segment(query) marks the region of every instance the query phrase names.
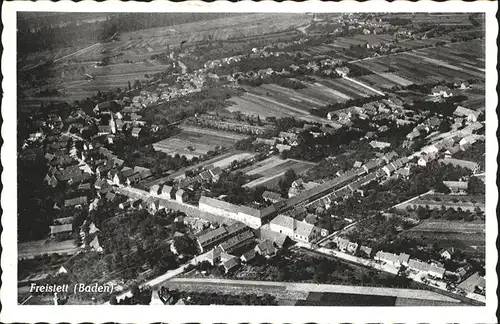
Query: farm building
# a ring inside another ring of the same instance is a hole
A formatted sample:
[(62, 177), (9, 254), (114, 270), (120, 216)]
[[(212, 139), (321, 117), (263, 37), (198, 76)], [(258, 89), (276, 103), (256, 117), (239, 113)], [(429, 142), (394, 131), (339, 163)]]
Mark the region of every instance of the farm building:
[(460, 106), (458, 106), (456, 110), (453, 113), (453, 115), (459, 117), (463, 117), (467, 119), (467, 121), (472, 122), (476, 122), (480, 114), (481, 113), (476, 111)]
[(50, 237), (55, 239), (58, 240), (62, 240), (71, 238), (72, 232), (73, 229), (72, 224), (65, 224), (63, 225), (56, 225), (50, 226)]
[(262, 193), (262, 198), (267, 201), (274, 203), (283, 200), (283, 199), (280, 194), (270, 191), (264, 191), (263, 195)]
[(253, 228), (261, 227), (267, 218), (271, 217), (275, 210), (274, 206), (267, 207), (260, 210), (244, 206), (240, 206), (216, 199), (204, 196), (201, 196), (199, 203), (200, 210), (217, 215), (233, 219), (241, 222)]
[(484, 293), (485, 288), (486, 286), (484, 277), (480, 276), (478, 272), (476, 272), (458, 285), (458, 289), (459, 288), (466, 292), (471, 293), (476, 292), (480, 292)]
[(457, 194), (464, 194), (467, 192), (468, 186), (468, 182), (464, 181), (443, 181), (443, 184), (450, 189), (451, 192)]
[(300, 222), (288, 216), (283, 215), (279, 215), (270, 222), (270, 230), (278, 233), (286, 235), (295, 241), (299, 241), (308, 243), (321, 236), (321, 230), (317, 227), (313, 225), (304, 222)]
[(373, 141), (372, 140), (369, 144), (372, 148), (383, 149), (391, 146), (391, 144), (387, 142)]
[(375, 255), (374, 259), (378, 261), (383, 261), (381, 262), (389, 263), (395, 266), (404, 265), (408, 265), (409, 258), (409, 254), (401, 253), (398, 255), (391, 253), (380, 251), (378, 251)]
[(207, 251), (213, 247), (218, 245), (229, 239), (246, 231), (248, 231), (248, 227), (241, 223), (237, 222), (229, 226), (223, 225), (218, 228), (213, 230), (205, 231), (197, 237), (197, 241), (199, 248), (201, 252)]
[(131, 134), (134, 137), (138, 138), (140, 135), (142, 129), (140, 128), (136, 128), (138, 127), (134, 128), (133, 127)]
[(65, 200), (64, 206), (67, 207), (82, 207), (82, 206), (87, 204), (87, 197), (85, 196), (81, 196), (83, 197), (79, 197), (71, 199)]

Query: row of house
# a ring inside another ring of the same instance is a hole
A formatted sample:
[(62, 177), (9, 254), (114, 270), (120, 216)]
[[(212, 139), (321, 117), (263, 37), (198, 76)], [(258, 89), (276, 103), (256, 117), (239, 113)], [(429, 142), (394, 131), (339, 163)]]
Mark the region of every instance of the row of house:
[(365, 246), (359, 246), (359, 244), (355, 242), (352, 242), (346, 239), (339, 236), (333, 236), (332, 240), (336, 245), (338, 250), (342, 252), (348, 252), (352, 254), (356, 254), (359, 250), (360, 251), (367, 257), (371, 257), (372, 251), (373, 250), (369, 247)]
[(236, 222), (228, 226), (229, 225), (223, 225), (215, 229), (202, 232), (197, 235), (197, 242), (200, 252), (205, 252), (217, 246), (221, 246), (222, 250), (229, 253), (237, 247), (243, 245), (254, 238), (253, 233), (244, 223)]

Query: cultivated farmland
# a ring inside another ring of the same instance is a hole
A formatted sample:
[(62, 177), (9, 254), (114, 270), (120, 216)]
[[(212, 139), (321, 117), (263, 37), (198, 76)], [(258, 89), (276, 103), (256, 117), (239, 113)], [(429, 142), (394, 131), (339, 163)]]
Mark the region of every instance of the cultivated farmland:
[(181, 133), (153, 144), (154, 150), (161, 151), (172, 156), (178, 154), (189, 159), (205, 155), (208, 151), (212, 151), (219, 147), (231, 147), (236, 142), (245, 138), (245, 136), (240, 134), (229, 132), (212, 130), (190, 126), (183, 126)]
[(356, 78), (373, 86), (390, 88), (395, 85), (406, 86), (413, 84), (420, 84), (443, 81), (450, 82), (454, 82), (473, 79), (484, 79), (484, 48), (480, 39), (464, 43), (453, 43), (442, 46), (432, 47), (368, 59), (353, 61), (354, 64), (373, 73)]
[(251, 166), (240, 170), (244, 173), (251, 176), (258, 176), (260, 177), (244, 185), (244, 187), (252, 188), (259, 186), (263, 186), (271, 188), (277, 184), (286, 171), (290, 169), (294, 170), (296, 174), (302, 174), (306, 172), (316, 164), (313, 163), (291, 159), (281, 159), (277, 157), (270, 157), (268, 159), (258, 162)]

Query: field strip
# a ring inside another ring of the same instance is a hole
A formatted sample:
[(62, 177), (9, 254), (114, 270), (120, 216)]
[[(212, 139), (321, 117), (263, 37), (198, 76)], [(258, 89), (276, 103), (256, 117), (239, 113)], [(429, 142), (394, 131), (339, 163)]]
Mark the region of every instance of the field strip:
[[(273, 84), (269, 84), (269, 89), (277, 91), (286, 93), (295, 98), (298, 98), (304, 101), (306, 101), (315, 104), (319, 106), (324, 106), (328, 104), (328, 103), (323, 101), (310, 98), (309, 98), (305, 96), (299, 92), (289, 89)], [(265, 88), (267, 87), (262, 87)]]
[[(265, 110), (272, 110), (284, 115), (293, 116), (299, 115), (298, 114), (298, 113), (284, 107), (283, 107), (276, 105), (271, 105), (258, 95), (252, 94), (253, 93), (247, 93), (241, 98), (245, 101), (258, 106)], [(250, 94), (254, 95), (250, 97)]]
[(353, 99), (353, 98), (338, 91), (330, 88), (320, 83), (317, 83), (316, 81), (315, 85), (329, 93), (344, 100), (349, 100)]
[(60, 58), (54, 60), (53, 63), (55, 63), (56, 62), (72, 56), (75, 55), (77, 55), (94, 47), (101, 44), (102, 43), (97, 43), (92, 45), (77, 51), (64, 56)]
[(459, 301), (450, 297), (426, 290), (421, 290), (402, 288), (373, 287), (371, 286), (360, 286), (325, 284), (302, 283), (288, 282), (261, 281), (245, 280), (240, 280), (199, 278), (173, 278), (171, 282), (216, 285), (228, 285), (251, 286), (263, 286), (279, 288), (282, 287), (289, 291), (327, 292), (334, 293), (341, 293), (386, 296), (410, 298), (431, 300), (455, 302), (459, 304)]
[(385, 96), (385, 93), (384, 93), (369, 86), (356, 80), (350, 78), (346, 76), (344, 79), (348, 80), (361, 86), (367, 89), (380, 95)]
[(385, 73), (380, 73), (376, 72), (376, 74), (390, 81), (399, 85), (406, 86), (413, 84), (415, 83), (411, 81), (397, 75), (393, 73), (389, 73), (383, 72)]
[(270, 102), (288, 109), (294, 111), (303, 115), (309, 115), (310, 113), (291, 106), (286, 104), (281, 103), (272, 99), (267, 98), (253, 94), (249, 93), (247, 93), (248, 96), (265, 101)]
[(190, 132), (205, 135), (210, 135), (218, 137), (231, 139), (236, 141), (239, 140), (244, 139), (248, 136), (241, 135), (236, 133), (232, 133), (223, 131), (210, 130), (205, 128), (192, 127), (194, 126), (181, 125), (181, 129), (187, 132)]
[(262, 177), (254, 180), (242, 186), (243, 187), (248, 188), (252, 188), (260, 185), (274, 179), (278, 178), (282, 176), (286, 173), (286, 170), (271, 176), (266, 177)]
[(451, 69), (459, 71), (464, 71), (464, 69), (452, 65), (438, 59), (429, 58), (429, 57), (416, 54), (415, 52), (409, 52), (405, 54), (420, 58), (427, 62), (437, 65), (445, 67)]
[(246, 173), (247, 175), (251, 175), (258, 174), (263, 171), (267, 171), (266, 170), (279, 165), (284, 164), (288, 160), (276, 159), (272, 161), (269, 162), (271, 163), (266, 163), (266, 164), (261, 166)]
[(465, 66), (469, 68), (474, 69), (481, 72), (485, 72), (485, 69), (477, 67), (467, 63), (459, 63), (463, 66)]

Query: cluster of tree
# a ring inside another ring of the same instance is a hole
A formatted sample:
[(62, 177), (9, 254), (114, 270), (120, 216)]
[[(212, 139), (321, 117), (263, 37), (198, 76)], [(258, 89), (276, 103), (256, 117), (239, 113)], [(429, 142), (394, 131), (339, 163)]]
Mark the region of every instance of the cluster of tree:
[(379, 273), (372, 271), (370, 276), (366, 276), (366, 270), (334, 259), (316, 256), (310, 256), (306, 254), (296, 254), (291, 258), (286, 258), (288, 252), (285, 252), (266, 262), (275, 268), (276, 272), (271, 275), (271, 280), (294, 282), (310, 282), (322, 284), (340, 284), (371, 285), (397, 287), (403, 288), (409, 286), (410, 281), (406, 279), (391, 275)]
[(384, 216), (380, 213), (376, 213), (373, 217), (368, 217), (360, 221), (356, 227), (346, 233), (346, 238), (361, 245), (372, 247), (376, 247), (381, 242), (389, 242), (397, 238), (400, 232), (408, 229), (415, 225), (399, 217)]
[(188, 257), (196, 255), (198, 251), (198, 248), (196, 240), (191, 237), (187, 235), (184, 235), (180, 236), (175, 236), (172, 243), (174, 246), (178, 254), (185, 256), (189, 256)]
[(18, 214), (17, 219), (18, 241), (22, 242), (47, 238), (49, 231), (49, 227), (58, 213), (53, 207), (55, 197), (61, 197), (57, 199), (62, 199), (61, 193), (44, 183), (43, 178), (47, 171), (46, 160), (42, 156), (33, 161), (26, 161), (18, 159), (17, 171), (18, 171), (17, 181), (18, 185), (17, 188)]
[(280, 193), (282, 197), (288, 197), (288, 191), (290, 188), (293, 182), (298, 179), (298, 175), (296, 173), (293, 169), (289, 169), (285, 172), (284, 177), (279, 180), (278, 186)]
[(443, 185), (443, 180), (456, 181), (463, 177), (470, 175), (470, 170), (449, 165), (441, 165), (437, 161), (433, 161), (425, 167), (416, 166), (412, 168), (410, 176), (408, 180), (399, 178), (389, 180), (381, 185), (377, 182), (373, 182), (363, 187), (364, 195), (362, 196), (356, 194), (345, 199), (339, 198), (336, 204), (332, 204), (328, 211), (332, 214), (343, 217), (358, 219), (371, 215), (379, 210), (383, 210), (416, 196)]
[(453, 116), (453, 112), (455, 111), (457, 107), (454, 103), (460, 102), (467, 99), (467, 97), (461, 95), (459, 96), (455, 96), (446, 98), (442, 101), (431, 102), (427, 101), (416, 101), (411, 105), (405, 105), (405, 109), (413, 110), (418, 112), (422, 112), (429, 111), (436, 115), (441, 115), (449, 117)]
[(229, 65), (225, 65), (218, 67), (214, 69), (214, 73), (221, 75), (232, 75), (239, 72), (247, 72), (252, 71), (256, 72), (260, 70), (271, 68), (276, 71), (280, 71), (285, 68), (286, 69), (297, 61), (294, 56), (290, 55), (286, 57), (281, 56), (279, 57), (272, 56), (268, 57), (251, 57), (249, 56), (240, 60)]
[(231, 96), (239, 95), (240, 91), (227, 87), (217, 87), (189, 94), (162, 104), (158, 106), (151, 107), (145, 112), (144, 119), (152, 124), (168, 124), (179, 121), (192, 116), (210, 111), (226, 108), (232, 104), (227, 99), (231, 99)]
[(415, 209), (406, 209), (411, 212), (415, 212), (420, 220), (429, 219), (429, 218), (434, 219), (457, 220), (463, 220), (469, 222), (480, 218), (484, 220), (484, 214), (478, 206), (473, 213), (467, 210), (462, 210), (460, 207), (456, 209), (451, 208), (447, 208), (443, 206), (439, 209), (432, 209), (428, 206), (420, 206)]
[(361, 106), (365, 104), (383, 99), (386, 96), (374, 96), (370, 97), (364, 97), (352, 99), (344, 102), (337, 102), (321, 108), (316, 108), (311, 110), (311, 113), (315, 115), (320, 117), (325, 118), (329, 112), (335, 111), (343, 109), (354, 106)]
[(208, 183), (204, 186), (209, 190), (210, 197), (218, 197), (225, 194), (224, 200), (230, 203), (238, 205), (246, 205), (256, 201), (260, 201), (264, 188), (251, 189), (243, 187), (243, 185), (254, 179), (253, 178), (241, 172), (237, 171), (238, 172), (225, 172), (220, 175), (218, 181), (212, 183)]
[[(218, 13), (186, 13), (181, 16), (171, 13), (121, 13), (119, 14), (111, 14), (98, 21), (86, 22), (86, 19), (91, 19), (95, 17), (83, 17), (79, 20), (70, 19), (66, 21), (58, 15), (30, 17), (25, 15), (18, 16), (18, 50), (22, 53), (29, 53), (44, 50), (50, 50), (62, 47), (77, 46), (85, 45), (95, 42), (101, 42), (110, 41), (115, 34), (120, 33), (152, 28), (167, 26), (210, 19), (217, 19), (231, 14), (226, 13), (222, 14)], [(40, 19), (48, 21), (40, 27), (33, 28), (32, 21), (39, 21)]]
[(345, 146), (352, 142), (357, 140), (366, 133), (358, 129), (349, 128), (344, 131), (340, 131), (334, 134), (328, 134), (315, 138), (307, 130), (299, 134), (301, 139), (298, 146), (294, 146), (288, 151), (282, 152), (282, 158), (288, 158), (303, 159), (309, 161), (317, 162), (329, 156), (334, 156), (342, 153)]
[(59, 265), (65, 262), (69, 257), (55, 253), (52, 254), (36, 255), (31, 259), (20, 259), (17, 264), (18, 272), (18, 276), (19, 280), (23, 279), (27, 276), (33, 273), (34, 269), (49, 268), (54, 268)]
[(134, 210), (125, 214), (106, 219), (100, 227), (103, 239), (102, 245), (105, 247), (105, 263), (108, 271), (118, 273), (126, 280), (136, 278), (140, 270), (145, 266), (157, 273), (177, 267), (177, 260), (170, 250), (170, 245), (167, 241), (172, 234), (166, 227), (172, 223), (169, 220), (155, 215), (150, 215), (146, 210)]
[(483, 141), (477, 141), (470, 147), (466, 150), (457, 152), (453, 157), (457, 159), (459, 159), (471, 161), (475, 162), (479, 164), (481, 170), (485, 170), (485, 142)]

